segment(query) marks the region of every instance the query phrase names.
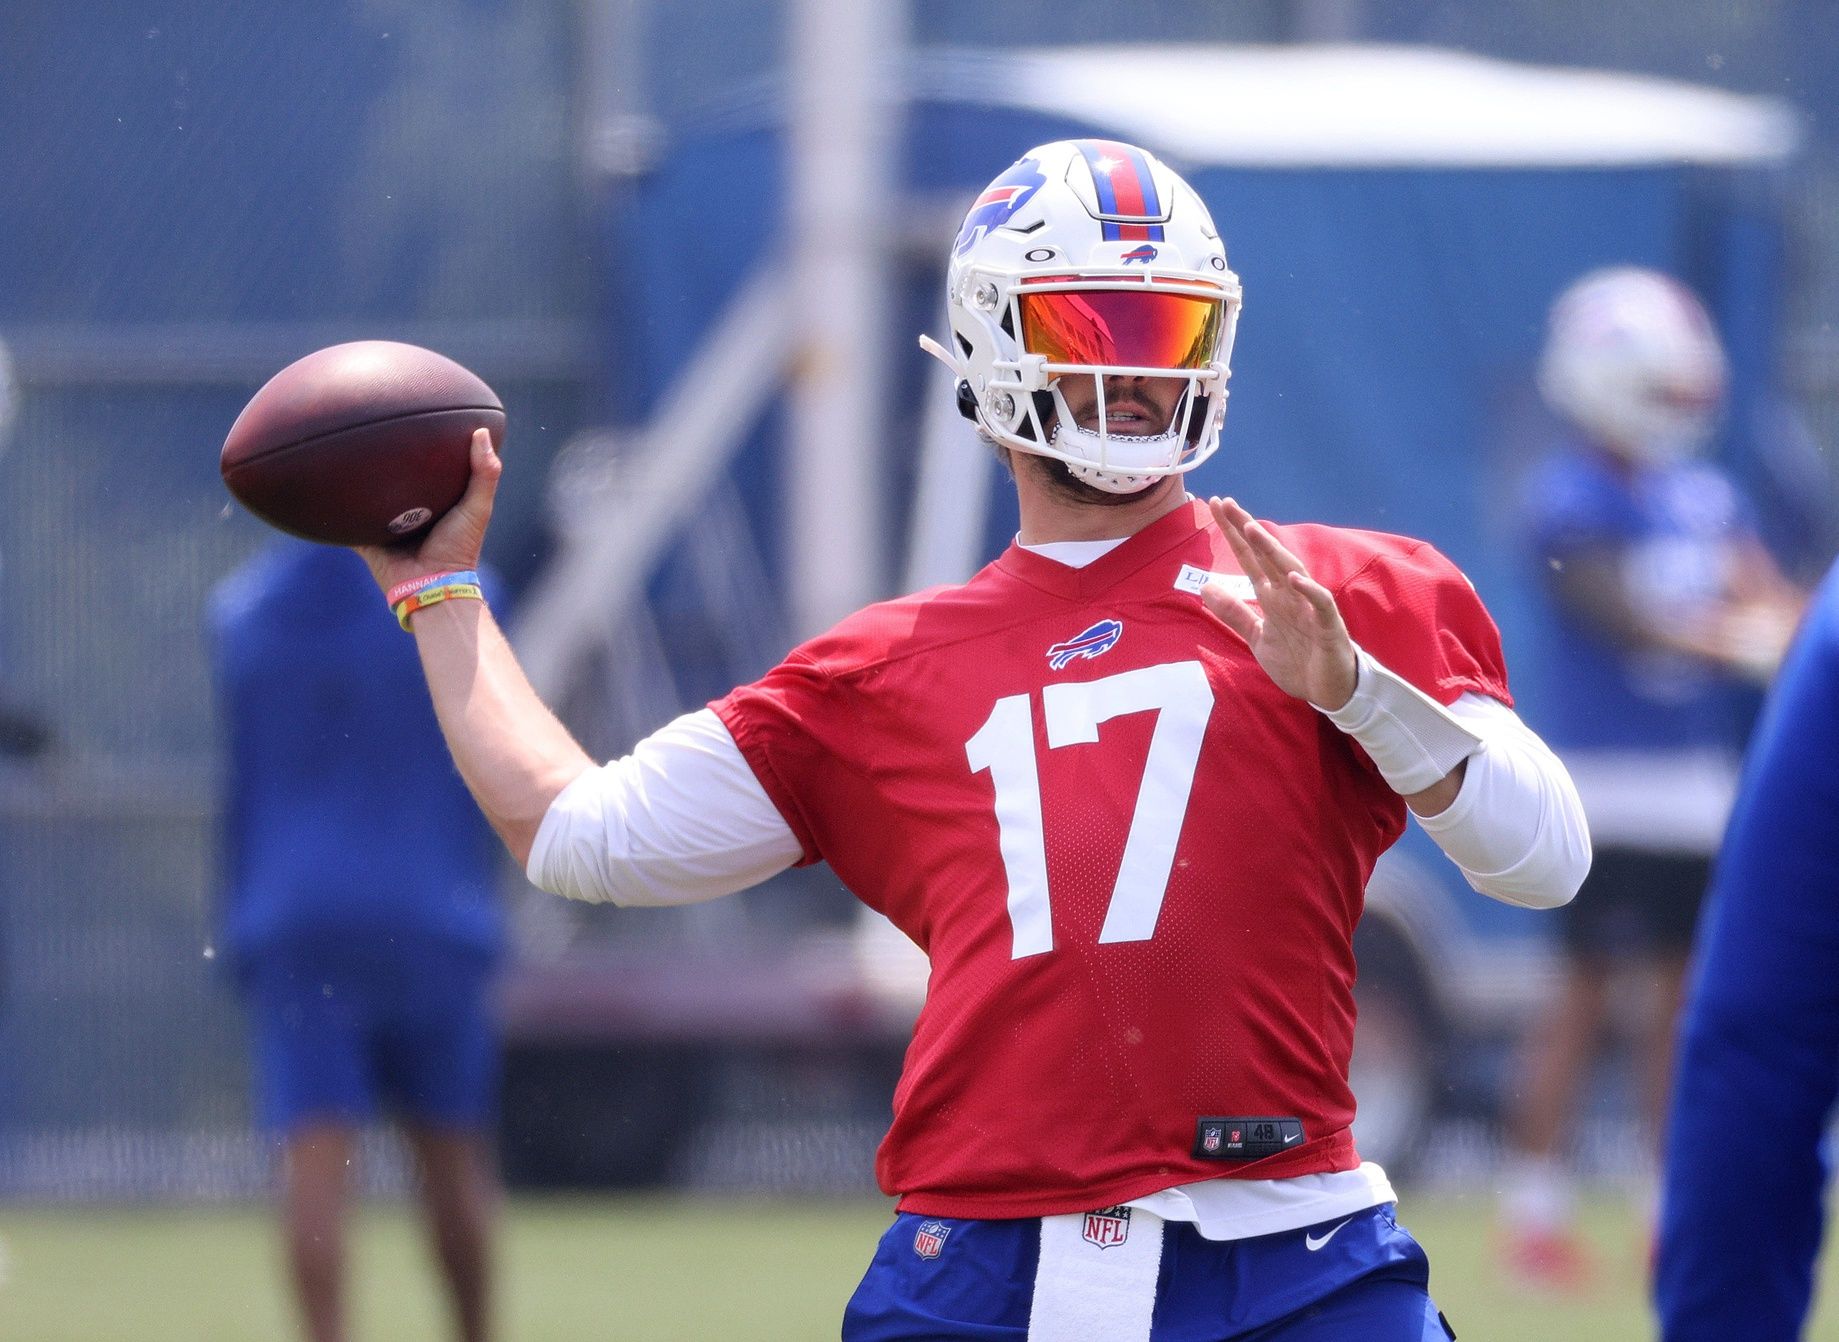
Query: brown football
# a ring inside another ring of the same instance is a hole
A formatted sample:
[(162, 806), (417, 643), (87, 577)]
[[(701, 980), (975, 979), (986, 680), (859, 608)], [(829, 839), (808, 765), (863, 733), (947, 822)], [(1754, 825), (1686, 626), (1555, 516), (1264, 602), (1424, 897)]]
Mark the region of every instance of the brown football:
[(460, 499), (470, 475), (469, 444), (476, 429), (489, 429), (495, 447), (501, 443), (506, 418), (499, 398), (483, 380), (453, 360), (423, 347), (388, 341), (356, 341), (319, 350), (283, 368), (254, 395), (230, 428), (219, 463), (228, 490), (257, 517), (284, 531), (311, 540), (343, 546), (391, 544), (414, 540)]

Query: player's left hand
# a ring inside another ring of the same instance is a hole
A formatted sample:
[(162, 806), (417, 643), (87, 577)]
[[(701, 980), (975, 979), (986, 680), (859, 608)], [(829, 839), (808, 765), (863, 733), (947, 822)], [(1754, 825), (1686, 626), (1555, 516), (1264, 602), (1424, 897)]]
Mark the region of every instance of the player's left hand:
[(1207, 504), (1256, 594), (1256, 605), (1234, 596), (1218, 583), (1210, 583), (1199, 593), (1206, 607), (1244, 641), (1278, 688), (1329, 712), (1344, 706), (1356, 687), (1357, 667), (1354, 645), (1331, 593), (1309, 575), (1303, 563), (1232, 499), (1211, 498)]

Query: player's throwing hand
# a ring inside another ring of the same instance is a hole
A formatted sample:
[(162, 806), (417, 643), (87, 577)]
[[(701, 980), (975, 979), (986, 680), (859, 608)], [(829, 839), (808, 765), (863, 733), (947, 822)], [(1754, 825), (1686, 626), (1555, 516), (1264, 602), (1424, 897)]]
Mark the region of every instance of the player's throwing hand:
[(486, 429), (480, 429), (473, 435), (470, 447), (471, 475), (463, 497), (414, 548), (384, 547), (356, 547), (381, 587), (387, 590), (399, 583), (433, 573), (466, 571), (477, 568), (503, 464)]
[(1250, 578), (1257, 605), (1230, 594), (1219, 582), (1209, 583), (1200, 594), (1207, 608), (1245, 641), (1258, 662), (1282, 690), (1329, 712), (1342, 707), (1352, 695), (1356, 684), (1355, 648), (1331, 593), (1309, 575), (1303, 563), (1231, 498), (1212, 498), (1207, 503), (1246, 577)]

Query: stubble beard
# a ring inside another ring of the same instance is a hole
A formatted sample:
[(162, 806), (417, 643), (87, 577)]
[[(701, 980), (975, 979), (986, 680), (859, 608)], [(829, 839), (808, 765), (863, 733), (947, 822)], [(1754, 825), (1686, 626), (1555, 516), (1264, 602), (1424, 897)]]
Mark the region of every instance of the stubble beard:
[(1002, 447), (1006, 465), (1012, 474), (1018, 470), (1029, 470), (1038, 482), (1059, 501), (1084, 506), (1111, 508), (1124, 507), (1139, 503), (1173, 477), (1156, 478), (1140, 489), (1124, 493), (1108, 491), (1079, 479), (1072, 474), (1068, 464), (1057, 459)]

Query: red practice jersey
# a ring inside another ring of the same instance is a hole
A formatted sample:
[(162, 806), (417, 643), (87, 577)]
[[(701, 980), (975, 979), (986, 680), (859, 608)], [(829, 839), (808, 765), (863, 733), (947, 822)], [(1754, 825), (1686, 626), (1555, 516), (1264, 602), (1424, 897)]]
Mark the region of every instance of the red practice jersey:
[[(1283, 692), (1195, 594), (1206, 573), (1239, 573), (1226, 540), (1198, 502), (1166, 516), (1082, 569), (1013, 547), (967, 583), (869, 607), (713, 706), (804, 848), (929, 953), (932, 973), (876, 1167), (880, 1184), (907, 1210), (943, 1216), (1033, 1217), (1115, 1204), (1170, 1186), (1215, 1177), (1273, 1178), (1356, 1167), (1348, 1073), (1354, 1025), (1352, 937), (1375, 860), (1401, 834), (1406, 810), (1359, 747), (1308, 704)], [(1334, 595), (1354, 639), (1379, 661), (1444, 704), (1471, 690), (1510, 702), (1497, 630), (1465, 577), (1428, 544), (1382, 534), (1300, 524), (1270, 529)]]

